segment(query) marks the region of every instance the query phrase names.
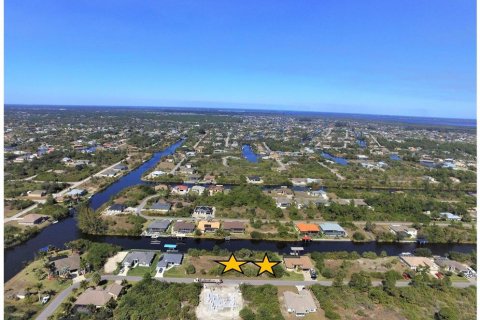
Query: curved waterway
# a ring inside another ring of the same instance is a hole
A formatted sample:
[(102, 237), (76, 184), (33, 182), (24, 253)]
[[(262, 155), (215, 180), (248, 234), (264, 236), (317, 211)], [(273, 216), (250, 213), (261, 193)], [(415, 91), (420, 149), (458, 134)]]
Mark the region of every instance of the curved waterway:
[[(418, 246), (414, 243), (378, 243), (374, 242), (360, 243), (354, 243), (347, 241), (327, 241), (304, 243), (297, 241), (285, 242), (281, 241), (235, 240), (227, 241), (221, 240), (188, 238), (181, 240), (174, 238), (159, 238), (162, 244), (151, 244), (151, 239), (146, 237), (104, 236), (95, 236), (84, 234), (77, 228), (75, 217), (69, 217), (47, 227), (34, 237), (23, 243), (12, 248), (4, 250), (5, 261), (4, 266), (4, 281), (8, 281), (16, 274), (30, 261), (34, 258), (39, 249), (49, 245), (62, 248), (65, 243), (79, 238), (83, 238), (95, 241), (116, 244), (125, 249), (147, 249), (158, 250), (162, 249), (164, 244), (177, 244), (180, 251), (185, 252), (190, 248), (194, 248), (211, 250), (216, 246), (232, 251), (244, 248), (262, 251), (268, 250), (288, 254), (291, 246), (303, 246), (306, 252), (318, 251), (322, 252), (333, 251), (356, 251), (360, 253), (367, 251), (372, 251), (379, 253), (384, 250), (390, 255), (397, 255), (403, 252), (411, 252)], [(173, 154), (178, 147), (182, 145), (183, 139), (162, 151), (154, 154), (152, 158), (124, 176), (104, 190), (94, 195), (90, 200), (90, 204), (93, 209), (97, 209), (125, 188), (142, 183), (141, 177), (145, 172), (154, 167), (161, 158)], [(475, 244), (429, 244), (421, 246), (431, 249), (434, 254), (442, 255), (451, 251), (470, 252), (477, 249)]]

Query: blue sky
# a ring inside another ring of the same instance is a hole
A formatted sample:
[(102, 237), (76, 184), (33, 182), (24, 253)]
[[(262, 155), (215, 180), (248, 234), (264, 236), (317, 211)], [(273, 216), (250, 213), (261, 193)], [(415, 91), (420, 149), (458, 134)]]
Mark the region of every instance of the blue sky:
[(55, 0), (5, 0), (5, 103), (120, 105), (265, 108), (336, 112), (471, 118), (476, 118), (476, 60), (475, 1), (439, 0), (377, 0), (233, 1), (189, 1)]

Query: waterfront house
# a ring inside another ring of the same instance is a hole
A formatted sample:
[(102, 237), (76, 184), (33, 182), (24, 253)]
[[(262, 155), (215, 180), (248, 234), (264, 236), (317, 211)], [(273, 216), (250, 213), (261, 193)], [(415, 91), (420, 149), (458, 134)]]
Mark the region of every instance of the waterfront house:
[(222, 185), (211, 185), (210, 187), (209, 185), (208, 192), (210, 196), (212, 196), (218, 193), (223, 193), (224, 191), (224, 186)]
[(106, 210), (106, 214), (109, 215), (115, 215), (124, 213), (126, 206), (122, 204), (121, 204), (116, 203), (112, 205)]
[(130, 251), (124, 259), (122, 263), (124, 267), (134, 267), (138, 266), (145, 267), (150, 267), (153, 260), (155, 256), (155, 253), (151, 251)]
[(416, 238), (417, 236), (417, 230), (414, 228), (410, 228), (404, 225), (390, 225), (390, 232), (391, 232), (402, 238)]
[(434, 256), (434, 262), (441, 268), (446, 271), (449, 271), (457, 274), (461, 273), (463, 274), (467, 274), (469, 273), (471, 268), (466, 265), (454, 260), (449, 259), (445, 257), (438, 256)]
[(323, 234), (327, 236), (337, 236), (344, 237), (347, 235), (345, 231), (339, 224), (330, 222), (320, 223), (320, 228)]
[(154, 220), (148, 225), (146, 229), (147, 233), (151, 234), (154, 233), (165, 233), (168, 229), (169, 225), (170, 227), (171, 221), (169, 220)]
[(254, 184), (262, 184), (264, 182), (261, 177), (257, 176), (248, 176), (246, 177), (247, 183)]
[(309, 270), (314, 268), (314, 266), (312, 260), (307, 256), (296, 256), (288, 257), (284, 256), (284, 262), (285, 266), (288, 271), (301, 270)]
[(301, 223), (297, 223), (296, 226), (297, 230), (302, 234), (318, 234), (320, 231), (319, 226), (315, 224)]
[(192, 233), (195, 229), (195, 224), (191, 222), (179, 221), (178, 221), (174, 223), (172, 229), (172, 233), (181, 233), (185, 234)]
[(64, 276), (79, 271), (81, 263), (80, 254), (72, 254), (69, 256), (60, 256), (50, 259), (50, 263), (55, 274)]
[(198, 229), (204, 233), (210, 232), (214, 232), (220, 229), (220, 222), (216, 221), (212, 221), (200, 220), (197, 226), (197, 230)]
[(159, 272), (171, 266), (179, 266), (182, 264), (183, 258), (183, 254), (181, 253), (164, 253), (158, 262), (156, 267), (156, 271)]
[(189, 192), (189, 187), (185, 185), (176, 185), (172, 190), (172, 194), (185, 195)]
[(438, 266), (434, 261), (434, 260), (430, 258), (417, 256), (409, 255), (400, 255), (400, 260), (404, 263), (405, 263), (408, 268), (414, 271), (418, 271), (418, 268), (429, 268), (430, 271), (438, 271), (439, 267)]
[(222, 226), (223, 230), (234, 233), (243, 233), (245, 230), (245, 224), (244, 222), (236, 221), (225, 221)]
[(191, 192), (199, 195), (203, 195), (204, 191), (205, 193), (206, 188), (202, 186), (196, 185), (191, 188)]

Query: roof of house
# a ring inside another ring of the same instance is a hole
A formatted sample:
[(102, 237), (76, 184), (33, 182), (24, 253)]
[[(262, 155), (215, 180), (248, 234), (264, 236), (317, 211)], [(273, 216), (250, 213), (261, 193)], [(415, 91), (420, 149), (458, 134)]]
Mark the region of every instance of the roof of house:
[(201, 214), (213, 214), (213, 208), (208, 206), (198, 206), (194, 208), (194, 213)]
[(176, 223), (175, 221), (174, 228), (175, 230), (186, 229), (192, 229), (192, 231), (195, 227), (195, 224), (190, 222), (181, 221), (177, 221)]
[(86, 191), (83, 189), (73, 189), (68, 192), (67, 193), (68, 196), (72, 196), (81, 195), (85, 193)]
[(183, 258), (183, 254), (181, 253), (165, 253), (161, 258), (158, 263), (157, 266), (159, 268), (164, 268), (169, 264), (176, 264), (178, 265), (182, 263)]
[(318, 232), (320, 231), (319, 226), (315, 224), (297, 223), (296, 225), (299, 231), (302, 232)]
[(339, 224), (330, 222), (320, 223), (320, 229), (321, 227), (322, 231), (332, 231), (345, 232), (345, 231)]
[(188, 186), (184, 185), (179, 185), (174, 188), (181, 191), (187, 191), (189, 189)]
[(245, 224), (244, 222), (236, 221), (226, 221), (224, 222), (223, 223), (223, 229), (227, 230), (228, 229), (245, 229)]
[(123, 211), (126, 207), (126, 206), (122, 204), (118, 204), (116, 203), (112, 205), (108, 208), (108, 210), (115, 211)]
[(47, 218), (49, 217), (45, 215), (35, 214), (27, 214), (19, 221), (22, 223), (33, 223), (37, 221), (38, 220)]
[(80, 267), (80, 255), (77, 254), (73, 254), (67, 257), (62, 257), (52, 261), (54, 265), (56, 270), (61, 270), (65, 268), (67, 268), (70, 270), (78, 270)]
[(303, 269), (310, 269), (314, 268), (313, 262), (311, 260), (308, 256), (296, 256), (294, 257), (284, 257), (284, 262), (286, 267), (290, 269), (292, 269), (296, 267), (296, 266), (300, 266)]
[(449, 212), (443, 212), (441, 213), (440, 214), (440, 215), (448, 219), (461, 219), (461, 217), (457, 215), (453, 214)]
[(216, 221), (210, 221), (200, 220), (197, 227), (202, 231), (203, 231), (207, 228), (214, 229), (219, 229), (220, 227), (220, 222)]
[(317, 308), (314, 300), (311, 294), (308, 290), (301, 290), (299, 294), (289, 291), (284, 291), (284, 299), (287, 309), (293, 310), (297, 313), (306, 313)]
[(111, 294), (115, 296), (119, 296), (123, 288), (123, 286), (114, 282), (109, 285), (106, 286), (105, 291), (106, 291)]
[(155, 255), (155, 253), (150, 251), (133, 251), (128, 253), (123, 262), (132, 263), (133, 263), (134, 260), (138, 260), (138, 263), (143, 264), (149, 264), (153, 259)]
[(147, 229), (155, 228), (156, 229), (167, 229), (169, 226), (171, 222), (170, 220), (154, 220), (148, 225)]
[(158, 210), (170, 210), (170, 209), (172, 205), (170, 203), (164, 202), (157, 202), (151, 205), (151, 209)]
[(84, 306), (88, 305), (103, 306), (107, 304), (110, 299), (112, 299), (112, 295), (111, 295), (106, 291), (102, 289), (96, 288), (97, 289), (88, 288), (87, 290), (80, 295), (77, 299), (74, 304), (77, 305), (84, 305)]
[(429, 258), (425, 257), (415, 256), (401, 256), (401, 259), (408, 265), (412, 267), (414, 267), (427, 266), (431, 268), (436, 266), (433, 260)]

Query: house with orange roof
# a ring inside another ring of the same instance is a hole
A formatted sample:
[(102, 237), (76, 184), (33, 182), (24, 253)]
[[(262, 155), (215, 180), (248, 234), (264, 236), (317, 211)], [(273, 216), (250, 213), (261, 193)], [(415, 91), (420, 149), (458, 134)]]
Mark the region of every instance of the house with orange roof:
[(212, 221), (203, 220), (199, 221), (197, 228), (204, 233), (207, 232), (214, 232), (220, 228), (220, 222), (216, 221)]
[(320, 229), (318, 225), (316, 224), (301, 223), (297, 223), (296, 226), (297, 230), (302, 234), (320, 233)]

